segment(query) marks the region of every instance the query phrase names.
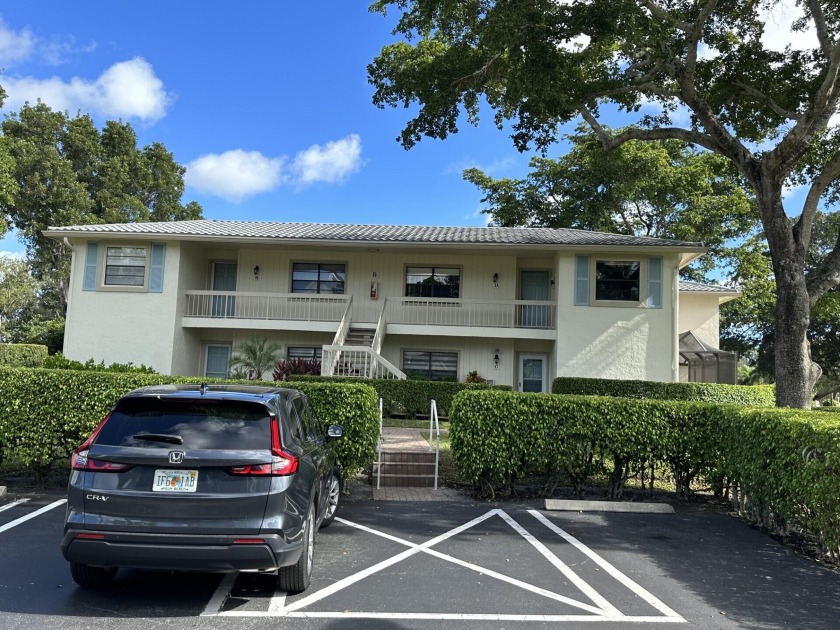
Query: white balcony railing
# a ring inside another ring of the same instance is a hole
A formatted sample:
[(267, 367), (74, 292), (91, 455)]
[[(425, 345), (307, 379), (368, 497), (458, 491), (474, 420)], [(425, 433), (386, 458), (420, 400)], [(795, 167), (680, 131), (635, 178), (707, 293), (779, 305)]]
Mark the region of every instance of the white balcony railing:
[(386, 305), (386, 319), (389, 324), (511, 328), (553, 329), (556, 302), (520, 300), (503, 301), (485, 300), (409, 298), (388, 298)]
[(321, 295), (208, 291), (186, 291), (185, 317), (235, 319), (287, 320), (340, 322), (346, 311), (350, 296), (331, 296)]
[(367, 346), (342, 346), (331, 345), (322, 347), (322, 375), (329, 376), (340, 376), (364, 378), (406, 380), (406, 375), (398, 368)]

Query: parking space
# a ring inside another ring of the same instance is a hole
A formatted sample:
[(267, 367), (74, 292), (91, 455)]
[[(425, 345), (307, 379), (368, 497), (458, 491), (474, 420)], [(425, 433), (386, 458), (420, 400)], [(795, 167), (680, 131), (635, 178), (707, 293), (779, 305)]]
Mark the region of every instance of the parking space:
[(771, 539), (720, 513), (682, 505), (674, 515), (551, 513), (534, 505), (461, 502), (431, 503), (360, 501), (345, 505), (334, 525), (318, 533), (313, 584), (305, 593), (291, 596), (278, 591), (275, 574), (226, 575), (121, 571), (112, 588), (97, 593), (76, 588), (58, 548), (64, 512), (61, 493), (8, 497), (0, 506), (0, 628), (140, 628), (175, 623), (180, 626), (218, 628), (545, 628), (688, 627), (721, 628), (754, 627), (832, 628), (840, 611), (840, 576), (794, 554)]

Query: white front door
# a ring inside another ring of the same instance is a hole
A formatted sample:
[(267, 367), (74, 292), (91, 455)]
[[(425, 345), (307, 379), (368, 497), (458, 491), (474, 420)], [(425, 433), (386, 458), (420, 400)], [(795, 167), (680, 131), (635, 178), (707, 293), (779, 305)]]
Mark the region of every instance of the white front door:
[(545, 393), (548, 391), (547, 386), (547, 380), (548, 356), (543, 354), (519, 354), (518, 391), (525, 392), (534, 392)]

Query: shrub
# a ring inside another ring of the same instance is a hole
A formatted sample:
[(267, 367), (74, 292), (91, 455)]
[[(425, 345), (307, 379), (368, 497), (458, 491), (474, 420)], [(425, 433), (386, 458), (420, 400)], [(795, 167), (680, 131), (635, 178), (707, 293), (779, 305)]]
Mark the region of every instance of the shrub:
[(301, 375), (320, 376), (321, 370), (321, 361), (314, 359), (293, 358), (295, 359), (280, 360), (272, 374), (273, 381), (289, 381), (291, 376)]
[(28, 344), (0, 344), (0, 366), (19, 367), (28, 367), (32, 368), (41, 367), (48, 355), (48, 351), (46, 345)]
[[(14, 453), (24, 464), (33, 466), (37, 472), (44, 473), (53, 462), (67, 457), (90, 433), (119, 397), (138, 387), (168, 383), (235, 382), (193, 377), (170, 377), (152, 374), (13, 368), (0, 368), (0, 450)], [(362, 384), (294, 383), (289, 387), (305, 392), (322, 425), (343, 424), (347, 437), (335, 444), (339, 466), (353, 470), (368, 465), (375, 455), (378, 433), (378, 401), (374, 390)], [(238, 381), (253, 385), (254, 381)], [(263, 382), (267, 387), (275, 384)]]
[(435, 399), (439, 415), (446, 417), (451, 407), (453, 397), (462, 390), (496, 390), (511, 391), (511, 386), (461, 383), (446, 381), (378, 379), (362, 379), (350, 377), (294, 376), (289, 377), (290, 381), (298, 382), (303, 381), (349, 382), (364, 383), (373, 387), (382, 400), (385, 415), (398, 414), (412, 418), (418, 415), (427, 415), (430, 411), (431, 401)]
[(775, 385), (734, 385), (710, 383), (682, 382), (666, 382), (565, 377), (555, 378), (552, 384), (552, 393), (557, 394), (606, 396), (629, 398), (641, 398), (706, 402), (741, 405), (755, 407), (775, 407)]
[(48, 369), (75, 370), (97, 371), (102, 372), (135, 373), (157, 374), (157, 372), (152, 368), (142, 364), (137, 366), (130, 362), (125, 364), (115, 363), (106, 366), (103, 360), (98, 363), (92, 358), (83, 363), (79, 361), (66, 358), (61, 352), (54, 355), (48, 356), (41, 367)]

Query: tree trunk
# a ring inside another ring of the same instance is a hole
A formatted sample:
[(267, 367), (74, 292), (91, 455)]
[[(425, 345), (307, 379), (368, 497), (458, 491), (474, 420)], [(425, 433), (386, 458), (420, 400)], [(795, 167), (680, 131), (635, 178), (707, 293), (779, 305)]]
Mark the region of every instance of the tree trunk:
[(781, 195), (782, 179), (767, 172), (760, 172), (753, 181), (761, 218), (768, 244), (773, 266), (776, 286), (775, 357), (776, 403), (778, 407), (810, 408), (813, 388), (822, 371), (812, 360), (807, 334), (810, 323), (810, 301), (804, 274), (806, 244), (797, 241), (794, 235), (791, 222), (784, 212)]

